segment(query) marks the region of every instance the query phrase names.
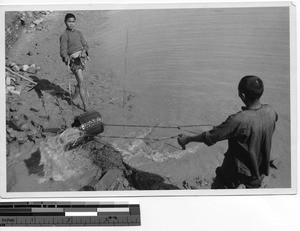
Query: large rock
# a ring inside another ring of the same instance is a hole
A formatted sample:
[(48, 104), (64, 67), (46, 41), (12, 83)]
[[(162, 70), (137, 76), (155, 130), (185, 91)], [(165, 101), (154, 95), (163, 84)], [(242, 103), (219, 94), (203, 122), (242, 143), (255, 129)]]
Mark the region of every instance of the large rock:
[(121, 170), (117, 168), (114, 168), (107, 171), (107, 172), (95, 186), (97, 191), (106, 190), (108, 190), (113, 184), (117, 179), (122, 178), (122, 172)]

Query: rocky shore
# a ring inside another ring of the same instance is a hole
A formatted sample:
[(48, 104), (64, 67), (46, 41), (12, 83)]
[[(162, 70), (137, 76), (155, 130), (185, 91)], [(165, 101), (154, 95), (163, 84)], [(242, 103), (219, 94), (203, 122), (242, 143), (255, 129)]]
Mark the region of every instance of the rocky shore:
[[(71, 169), (77, 172), (69, 175), (62, 180), (52, 179), (56, 177), (45, 177), (45, 171), (47, 163), (41, 161), (41, 144), (51, 141), (72, 125), (75, 117), (83, 113), (79, 103), (70, 101), (69, 92), (70, 88), (75, 84), (74, 79), (70, 79), (71, 74), (64, 70), (63, 64), (58, 62), (57, 48), (59, 34), (53, 30), (58, 27), (63, 27), (57, 19), (64, 13), (44, 11), (40, 12), (15, 12), (7, 17), (6, 24), (6, 112), (7, 180), (7, 192), (58, 191), (90, 191), (113, 190), (139, 190), (180, 189), (171, 183), (168, 179), (155, 174), (138, 170), (123, 161), (122, 153), (116, 149), (112, 143), (96, 137), (83, 145), (79, 149), (73, 150), (64, 155), (72, 154), (69, 163), (74, 164)], [(113, 99), (113, 91), (118, 91), (117, 87), (101, 96), (104, 102), (102, 106), (107, 108), (115, 105), (120, 108), (120, 103)], [(110, 80), (109, 73), (104, 72), (102, 79), (104, 85), (99, 85), (105, 89), (111, 89), (118, 84)], [(90, 170), (78, 175), (79, 167), (86, 160), (83, 156), (88, 157), (91, 161), (86, 167)], [(185, 182), (181, 188), (197, 188)], [(74, 155), (78, 157), (76, 163), (72, 163)], [(131, 96), (127, 96), (127, 103), (129, 103)], [(65, 172), (64, 168), (58, 171)]]

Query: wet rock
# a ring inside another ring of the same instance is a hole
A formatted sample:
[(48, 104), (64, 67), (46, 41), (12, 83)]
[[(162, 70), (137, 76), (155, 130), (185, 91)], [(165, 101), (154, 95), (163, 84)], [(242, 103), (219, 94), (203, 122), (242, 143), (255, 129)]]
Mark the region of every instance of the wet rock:
[(115, 168), (107, 171), (107, 172), (95, 186), (98, 192), (99, 191), (106, 190), (110, 189), (110, 188), (117, 179), (122, 177), (122, 171), (119, 169)]
[(97, 138), (96, 140), (92, 141), (91, 141), (83, 146), (83, 149), (88, 150), (90, 151), (91, 155), (91, 157), (97, 166), (104, 172), (108, 171), (110, 169), (117, 168), (123, 170), (121, 171), (125, 170), (125, 167), (122, 158), (121, 153), (114, 149), (111, 145), (111, 144), (103, 142), (103, 141), (98, 142)]
[(87, 186), (83, 186), (79, 191), (96, 191), (95, 187), (90, 185), (85, 185)]
[(206, 188), (210, 188), (212, 182), (210, 181), (205, 178), (198, 176), (200, 177), (196, 177), (192, 179), (187, 179), (183, 181), (182, 186), (186, 189), (195, 189)]

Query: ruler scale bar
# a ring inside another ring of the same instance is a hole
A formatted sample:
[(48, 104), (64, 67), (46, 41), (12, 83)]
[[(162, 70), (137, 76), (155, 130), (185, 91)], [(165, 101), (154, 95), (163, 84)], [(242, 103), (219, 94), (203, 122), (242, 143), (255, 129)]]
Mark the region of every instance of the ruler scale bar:
[(129, 208), (106, 208), (100, 207), (102, 208), (97, 208), (97, 212), (129, 212)]
[(15, 209), (9, 208), (5, 208), (7, 209), (0, 209), (0, 214), (5, 213), (30, 213), (32, 210), (29, 208)]
[(63, 212), (59, 212), (47, 213), (43, 212), (45, 213), (20, 213), (14, 212), (16, 213), (0, 213), (0, 219), (2, 215), (3, 216), (65, 216), (65, 213)]
[[(116, 225), (119, 224), (125, 224), (129, 225), (132, 224), (136, 225), (140, 224), (140, 218), (139, 216), (131, 217), (130, 218), (125, 216), (121, 217), (122, 216), (108, 216), (92, 217), (95, 219), (90, 219), (90, 217), (78, 216), (80, 217), (70, 217), (70, 219), (63, 219), (67, 217), (53, 217), (55, 218), (47, 217), (39, 217), (35, 219), (31, 219), (27, 217), (21, 217), (17, 219), (8, 217), (6, 218), (3, 217), (1, 222), (2, 222), (6, 221), (5, 226), (24, 225), (28, 226), (33, 225), (45, 225), (49, 226), (64, 225), (74, 225), (78, 224), (91, 226), (96, 226), (110, 224)], [(86, 218), (88, 219), (83, 219)]]
[(0, 202), (0, 226), (17, 226), (21, 227), (30, 226), (106, 226), (140, 226), (141, 224), (139, 204), (135, 203), (105, 202), (12, 202)]
[(72, 216), (70, 217), (75, 216), (73, 217), (78, 216), (98, 216), (98, 213), (96, 212), (67, 212), (66, 211), (65, 216)]
[(47, 212), (64, 212), (66, 211), (62, 208), (32, 208), (31, 211), (34, 212), (38, 212), (42, 213)]

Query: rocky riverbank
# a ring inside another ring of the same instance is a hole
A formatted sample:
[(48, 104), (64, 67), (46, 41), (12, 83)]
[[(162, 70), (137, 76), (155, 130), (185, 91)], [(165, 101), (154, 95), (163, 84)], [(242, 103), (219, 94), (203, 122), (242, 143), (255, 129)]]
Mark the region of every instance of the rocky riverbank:
[[(70, 127), (76, 116), (83, 114), (80, 103), (70, 101), (69, 91), (75, 83), (74, 78), (70, 80), (70, 73), (64, 69), (63, 63), (59, 63), (57, 51), (59, 34), (54, 30), (58, 28), (62, 30), (63, 26), (58, 19), (62, 17), (63, 13), (47, 12), (16, 12), (6, 19), (6, 107), (7, 183), (7, 191), (16, 192), (55, 191), (92, 191), (111, 190), (178, 189), (179, 187), (171, 184), (167, 179), (158, 175), (138, 170), (123, 162), (122, 153), (116, 149), (112, 143), (98, 138), (91, 140), (72, 152), (72, 157), (85, 155), (92, 161), (89, 165), (90, 170), (75, 177), (67, 177), (63, 180), (58, 180), (51, 177), (45, 178), (45, 171), (47, 163), (41, 161), (40, 145), (54, 138)], [(114, 100), (113, 93), (118, 91), (117, 82), (111, 78), (109, 72), (104, 71), (101, 76), (95, 76), (101, 78), (100, 82), (102, 100), (102, 108), (120, 107), (120, 103)], [(131, 95), (128, 95), (125, 109), (130, 110)], [(78, 168), (78, 159), (76, 165), (72, 167), (74, 171)], [(97, 93), (90, 90), (91, 95)], [(91, 80), (87, 84), (94, 84)], [(110, 90), (105, 92), (105, 88)], [(92, 100), (92, 104), (96, 102)]]

